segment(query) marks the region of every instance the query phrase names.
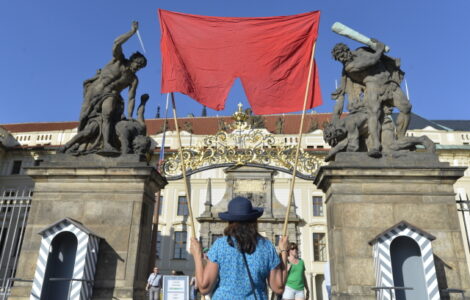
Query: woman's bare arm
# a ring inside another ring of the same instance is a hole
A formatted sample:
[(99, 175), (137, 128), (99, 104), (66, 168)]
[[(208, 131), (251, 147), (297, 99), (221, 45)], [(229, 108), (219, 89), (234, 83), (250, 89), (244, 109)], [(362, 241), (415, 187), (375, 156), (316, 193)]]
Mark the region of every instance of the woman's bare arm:
[(200, 243), (192, 236), (190, 250), (193, 256), (195, 264), (195, 275), (197, 283), (198, 288), (201, 293), (205, 295), (210, 293), (213, 289), (217, 281), (218, 275), (218, 264), (207, 260), (207, 264), (204, 266), (202, 255), (202, 251)]
[(283, 294), (285, 285), (287, 278), (287, 254), (288, 240), (287, 236), (283, 236), (279, 242), (279, 248), (281, 251), (281, 263), (274, 269), (270, 273), (268, 279), (268, 283), (271, 289), (277, 294)]

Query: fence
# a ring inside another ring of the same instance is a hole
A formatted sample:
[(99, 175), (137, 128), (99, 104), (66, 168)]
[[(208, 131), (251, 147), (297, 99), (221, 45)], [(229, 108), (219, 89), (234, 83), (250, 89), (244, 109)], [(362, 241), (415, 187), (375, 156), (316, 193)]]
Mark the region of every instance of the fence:
[(10, 290), (15, 281), (10, 279), (15, 277), (18, 260), (31, 203), (32, 191), (29, 187), (22, 190), (12, 189), (4, 189), (0, 191), (0, 299), (7, 300)]

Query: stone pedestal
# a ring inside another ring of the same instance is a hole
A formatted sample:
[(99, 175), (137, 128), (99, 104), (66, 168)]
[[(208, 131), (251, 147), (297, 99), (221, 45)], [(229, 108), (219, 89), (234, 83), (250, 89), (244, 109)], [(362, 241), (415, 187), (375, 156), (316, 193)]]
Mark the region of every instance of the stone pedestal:
[(408, 222), (430, 233), (436, 237), (432, 244), (439, 287), (440, 289), (451, 288), (464, 289), (470, 294), (470, 277), (468, 273), (457, 213), (453, 185), (463, 174), (465, 168), (451, 167), (447, 164), (439, 162), (436, 156), (424, 153), (410, 153), (403, 157), (384, 157), (380, 159), (369, 158), (365, 153), (339, 153), (336, 157), (336, 161), (320, 168), (314, 183), (326, 194), (329, 257), (331, 274), (332, 299), (364, 300), (376, 298), (371, 288), (376, 286), (376, 271), (374, 265), (373, 248), (367, 243), (388, 228), (402, 221)]
[[(116, 158), (88, 155), (81, 158), (67, 155), (55, 155), (50, 162), (44, 162), (41, 166), (30, 168), (28, 172), (35, 182), (33, 199), (20, 256), (16, 278), (33, 279), (41, 238), (38, 233), (49, 225), (66, 217), (76, 220), (104, 239), (100, 245), (92, 299), (143, 300), (149, 260), (152, 218), (156, 192), (165, 186), (166, 180), (137, 156), (132, 155)], [(9, 299), (30, 299), (31, 283), (16, 282)]]

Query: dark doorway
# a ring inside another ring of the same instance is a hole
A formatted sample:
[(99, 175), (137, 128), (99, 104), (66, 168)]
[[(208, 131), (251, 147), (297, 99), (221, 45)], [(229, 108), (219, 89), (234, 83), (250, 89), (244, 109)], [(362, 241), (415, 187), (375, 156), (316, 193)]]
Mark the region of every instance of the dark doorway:
[(395, 238), (390, 247), (394, 284), (397, 287), (409, 287), (413, 290), (396, 290), (396, 300), (405, 300), (428, 299), (426, 281), (425, 282), (424, 270), (421, 253), (419, 246), (414, 240), (408, 237), (403, 236)]
[(40, 300), (59, 300), (68, 299), (68, 295), (70, 286), (70, 281), (66, 280), (49, 280), (52, 279), (72, 279), (77, 249), (77, 238), (72, 232), (61, 232), (52, 241), (47, 263), (41, 296)]

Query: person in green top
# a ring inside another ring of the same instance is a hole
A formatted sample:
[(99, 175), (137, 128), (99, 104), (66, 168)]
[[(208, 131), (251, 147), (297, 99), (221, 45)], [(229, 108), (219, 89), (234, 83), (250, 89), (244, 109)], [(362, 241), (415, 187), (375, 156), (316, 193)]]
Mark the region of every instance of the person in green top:
[[(298, 247), (296, 243), (289, 243), (288, 260), (288, 276), (285, 288), (282, 299), (287, 300), (307, 300), (309, 297), (309, 291), (305, 275), (305, 265), (303, 260), (298, 257)], [(304, 294), (304, 288), (306, 292)]]

